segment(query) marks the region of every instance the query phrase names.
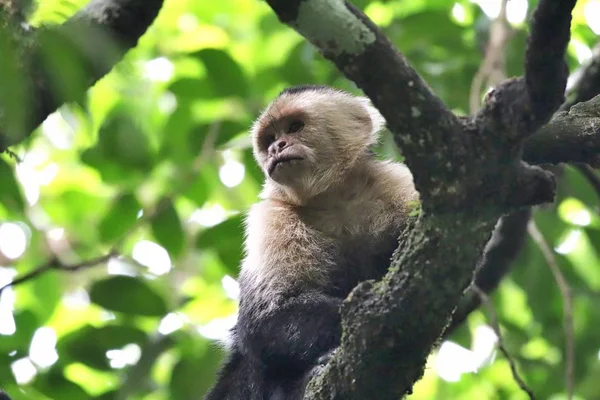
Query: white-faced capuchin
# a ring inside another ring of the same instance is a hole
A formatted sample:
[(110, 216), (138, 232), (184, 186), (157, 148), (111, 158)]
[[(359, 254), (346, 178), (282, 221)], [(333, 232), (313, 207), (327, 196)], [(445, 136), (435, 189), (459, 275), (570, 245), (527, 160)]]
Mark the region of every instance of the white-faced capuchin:
[(376, 142), (385, 121), (368, 99), (324, 86), (302, 86), (284, 90), (266, 109), (254, 124), (251, 131), (255, 158), (266, 176), (260, 202), (251, 208), (246, 220), (245, 256), (239, 277), (240, 297), (238, 321), (233, 331), (229, 357), (221, 371), (216, 385), (208, 395), (206, 400), (296, 400), (302, 397), (305, 384), (313, 368), (323, 363), (339, 344), (341, 336), (340, 305), (352, 289), (361, 281), (381, 278), (385, 273), (399, 236), (418, 197), (410, 172), (404, 164), (377, 160), (370, 149)]

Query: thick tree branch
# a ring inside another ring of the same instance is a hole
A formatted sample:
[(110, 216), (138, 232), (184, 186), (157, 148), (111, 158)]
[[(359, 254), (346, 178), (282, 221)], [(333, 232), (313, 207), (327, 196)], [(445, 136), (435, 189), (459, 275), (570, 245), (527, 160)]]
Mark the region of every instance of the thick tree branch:
[[(138, 41), (156, 17), (163, 4), (163, 0), (92, 0), (89, 4), (61, 26), (41, 28), (32, 35), (31, 42), (21, 43), (21, 59), (17, 61), (23, 75), (18, 78), (27, 80), (26, 86), (28, 104), (21, 105), (28, 110), (19, 124), (7, 123), (5, 112), (0, 114), (0, 151), (25, 139), (49, 115), (64, 103), (79, 100), (91, 85), (108, 73), (127, 51), (136, 45)], [(60, 59), (61, 65), (51, 65), (52, 55), (61, 51), (66, 51), (65, 56)], [(73, 71), (83, 74), (75, 85)]]
[[(510, 79), (495, 89), (488, 97), (485, 105), (474, 118), (475, 123), (487, 133), (500, 129), (506, 132), (506, 136), (516, 140), (531, 135), (545, 124), (563, 102), (568, 73), (567, 66), (564, 57), (570, 34), (571, 11), (577, 0), (541, 0), (533, 14), (525, 61), (525, 77)], [(505, 143), (510, 146), (510, 142)]]
[[(593, 114), (580, 117), (569, 116), (577, 122), (571, 125), (564, 117), (568, 112), (560, 117), (556, 114), (550, 122), (525, 142), (523, 157), (529, 163), (537, 164), (577, 162), (576, 167), (586, 178), (598, 193), (600, 193), (600, 180), (589, 165), (580, 162), (597, 165), (600, 152), (600, 123), (596, 129), (592, 126), (600, 121), (596, 116), (598, 107), (593, 105), (599, 100), (593, 99), (592, 104), (579, 106), (590, 110)], [(505, 275), (509, 272), (511, 264), (520, 251), (526, 233), (529, 213), (527, 209), (502, 218), (485, 249), (474, 283), (487, 293), (494, 291)], [(570, 77), (572, 81), (567, 91), (566, 100), (560, 107), (560, 111), (568, 111), (573, 105), (590, 100), (600, 93), (600, 44), (596, 44), (593, 51), (593, 57)], [(465, 321), (470, 313), (480, 306), (480, 298), (471, 291), (467, 291), (453, 317), (452, 323), (445, 333), (446, 337)], [(584, 131), (577, 129), (580, 124), (586, 125)], [(567, 129), (561, 133), (558, 125), (562, 125)], [(558, 135), (551, 134), (558, 131)]]
[(532, 133), (548, 121), (564, 101), (564, 95), (569, 72), (564, 56), (570, 37), (571, 12), (577, 0), (541, 0), (532, 16), (531, 27), (525, 58), (525, 80), (527, 91), (527, 102), (522, 105), (520, 120), (524, 121), (531, 120), (528, 131)]
[[(458, 167), (462, 152), (460, 143), (455, 141), (459, 127), (458, 120), (429, 88), (387, 38), (362, 12), (349, 3), (341, 0), (324, 1), (318, 0), (268, 0), (269, 4), (277, 14), (281, 21), (291, 26), (313, 44), (351, 80), (364, 91), (383, 114), (394, 137), (411, 167), (416, 170), (429, 170), (431, 176), (450, 178), (456, 171), (449, 169), (440, 157), (430, 156), (441, 151), (440, 142), (448, 149), (447, 154), (455, 154), (457, 159), (454, 165)], [(415, 184), (424, 197), (436, 198), (444, 194), (447, 187), (417, 174)], [(434, 202), (426, 201), (426, 206), (433, 205)]]
[(552, 120), (537, 133), (528, 139), (523, 150), (523, 159), (532, 164), (586, 163), (595, 166), (600, 166), (600, 95), (592, 99), (572, 106), (569, 110), (556, 113)]
[[(475, 264), (498, 215), (490, 215), (489, 219), (473, 219), (470, 213), (434, 218), (423, 218), (401, 241), (388, 275), (380, 283), (366, 282), (356, 288), (344, 303), (342, 313), (344, 332), (341, 345), (322, 373), (309, 384), (310, 399), (360, 399), (371, 398), (374, 392), (379, 400), (396, 399), (410, 392), (414, 382), (421, 377), (426, 359), (445, 327), (454, 307), (471, 281)], [(456, 229), (456, 223), (470, 227), (467, 229)], [(464, 242), (473, 245), (465, 249)]]
[[(495, 290), (508, 272), (523, 246), (527, 233), (528, 222), (531, 215), (531, 209), (527, 208), (501, 218), (495, 228), (491, 238), (486, 245), (475, 276), (474, 285), (487, 294)], [(445, 338), (449, 335), (464, 322), (470, 313), (479, 307), (481, 303), (481, 297), (469, 289), (461, 300), (449, 326), (444, 333)]]
[[(522, 163), (520, 157), (523, 140), (548, 119), (560, 104), (552, 99), (563, 95), (566, 77), (552, 62), (547, 71), (558, 82), (547, 89), (540, 88), (535, 80), (518, 79), (510, 81), (489, 97), (482, 111), (474, 118), (457, 120), (427, 87), (385, 37), (361, 12), (342, 0), (320, 1), (315, 0), (295, 1), (267, 0), (280, 19), (293, 27), (315, 45), (370, 97), (385, 117), (413, 175), (422, 200), (422, 214), (412, 229), (402, 236), (387, 276), (381, 282), (367, 282), (358, 286), (347, 299), (342, 310), (343, 334), (340, 347), (321, 373), (311, 380), (305, 397), (317, 399), (364, 399), (376, 392), (379, 399), (395, 399), (410, 391), (414, 383), (422, 374), (426, 358), (446, 327), (456, 305), (473, 278), (474, 267), (498, 217), (515, 208), (553, 200), (554, 182), (549, 173)], [(534, 27), (530, 47), (552, 44), (555, 58), (563, 58), (568, 38), (569, 13), (574, 1), (561, 1), (558, 8), (552, 8), (553, 0), (541, 0), (535, 24), (566, 24), (566, 41), (561, 27), (556, 38), (540, 38), (548, 26)], [(530, 49), (528, 57), (529, 70), (537, 65), (539, 49)], [(550, 98), (550, 103), (543, 106), (536, 103), (542, 95)], [(515, 108), (513, 102), (519, 102), (527, 108)]]

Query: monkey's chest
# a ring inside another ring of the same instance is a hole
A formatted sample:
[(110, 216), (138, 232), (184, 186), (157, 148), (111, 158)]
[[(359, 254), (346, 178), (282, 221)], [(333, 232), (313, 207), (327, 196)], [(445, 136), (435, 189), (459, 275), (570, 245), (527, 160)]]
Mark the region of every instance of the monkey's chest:
[(363, 281), (371, 279), (379, 279), (386, 273), (389, 267), (391, 257), (397, 246), (397, 234), (389, 231), (387, 236), (381, 236), (375, 237), (367, 234), (350, 236), (339, 242), (338, 246), (335, 250), (335, 256), (338, 261), (331, 272), (330, 277), (333, 290), (332, 294), (345, 297), (357, 284)]
[(329, 283), (327, 287), (332, 295), (344, 297), (361, 281), (381, 278), (388, 270), (391, 257), (397, 246), (399, 234), (403, 224), (402, 214), (398, 205), (375, 198), (368, 201), (355, 202), (349, 201), (342, 207), (320, 213), (311, 213), (303, 215), (305, 223), (319, 233), (322, 239), (324, 253), (328, 254), (330, 260), (334, 261), (328, 268)]

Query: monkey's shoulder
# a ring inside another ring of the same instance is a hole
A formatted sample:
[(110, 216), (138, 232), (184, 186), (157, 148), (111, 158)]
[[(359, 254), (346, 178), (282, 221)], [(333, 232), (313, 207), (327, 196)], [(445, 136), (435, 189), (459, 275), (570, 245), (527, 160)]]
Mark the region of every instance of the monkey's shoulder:
[(245, 257), (242, 265), (241, 284), (254, 286), (269, 287), (269, 293), (276, 286), (288, 286), (294, 282), (313, 283), (319, 286), (326, 284), (326, 267), (334, 263), (334, 256), (331, 250), (333, 245), (331, 240), (305, 221), (296, 208), (277, 200), (265, 199), (252, 206), (246, 217)]
[(404, 206), (418, 200), (419, 196), (414, 186), (412, 174), (406, 165), (401, 163), (389, 161), (377, 161), (370, 164), (370, 174), (374, 180), (374, 187), (377, 195), (397, 205)]
[[(265, 199), (252, 206), (246, 217), (246, 238), (245, 247), (246, 255), (242, 267), (243, 281), (266, 287), (287, 286), (294, 282), (305, 284), (315, 284), (320, 287), (330, 286), (332, 277), (338, 275), (344, 280), (354, 281), (371, 277), (375, 265), (385, 265), (395, 248), (397, 238), (407, 218), (408, 203), (418, 197), (412, 183), (412, 177), (406, 167), (401, 164), (388, 162), (378, 162), (351, 182), (345, 182), (346, 191), (331, 198), (323, 198), (314, 206), (297, 206), (275, 199)], [(352, 270), (356, 277), (346, 280), (347, 272)]]

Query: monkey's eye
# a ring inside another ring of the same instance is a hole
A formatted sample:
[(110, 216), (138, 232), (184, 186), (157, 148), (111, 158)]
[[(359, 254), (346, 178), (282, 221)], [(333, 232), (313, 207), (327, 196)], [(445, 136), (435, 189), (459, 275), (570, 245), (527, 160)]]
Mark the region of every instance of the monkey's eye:
[(265, 149), (266, 148), (268, 148), (275, 140), (275, 136), (270, 134), (269, 135), (265, 135), (263, 141)]
[(298, 132), (304, 127), (304, 123), (303, 122), (298, 120), (295, 120), (291, 122), (288, 128), (287, 133), (294, 133)]

